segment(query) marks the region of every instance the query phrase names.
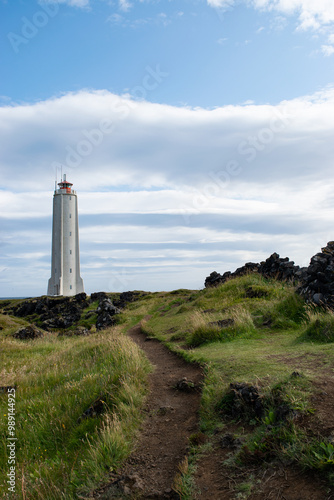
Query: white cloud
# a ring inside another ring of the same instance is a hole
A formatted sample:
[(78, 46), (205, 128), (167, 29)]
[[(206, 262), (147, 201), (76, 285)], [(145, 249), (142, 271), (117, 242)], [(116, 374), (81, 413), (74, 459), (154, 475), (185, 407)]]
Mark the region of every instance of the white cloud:
[(328, 57), (334, 54), (334, 34), (330, 34), (328, 37), (328, 44), (325, 44), (321, 46), (321, 49), (324, 55)]
[(119, 0), (119, 7), (122, 11), (126, 12), (129, 11), (132, 6), (130, 2), (127, 0)]
[(324, 54), (324, 55), (328, 57), (334, 54), (334, 45), (323, 45), (322, 44), (321, 49)]
[(223, 9), (229, 8), (235, 5), (235, 0), (207, 0), (208, 3), (211, 7)]
[[(330, 0), (250, 0), (241, 0), (241, 2), (260, 10), (275, 11), (283, 14), (287, 16), (294, 15), (298, 15), (299, 21), (298, 27), (302, 30), (309, 30), (307, 29), (318, 30), (333, 23), (334, 23), (334, 2)], [(215, 8), (224, 8), (236, 5), (236, 1), (214, 0), (207, 0), (208, 5)]]
[(124, 17), (122, 15), (115, 13), (111, 15), (106, 20), (112, 24), (120, 24), (124, 22)]
[(307, 23), (309, 19), (313, 18), (315, 23), (326, 24), (334, 21), (334, 3), (330, 0), (316, 0), (318, 1), (310, 0), (249, 0), (255, 7), (260, 9), (275, 10), (288, 15), (298, 13), (302, 24), (305, 19)]
[[(288, 256), (303, 266), (332, 236), (333, 179), (334, 90), (329, 88), (315, 94), (284, 102), (275, 106), (250, 103), (213, 109), (176, 107), (134, 100), (127, 96), (118, 96), (106, 91), (83, 91), (32, 104), (0, 106), (0, 130), (2, 137), (0, 148), (0, 209), (1, 217), (0, 296), (45, 294), (50, 264), (52, 193), (54, 185), (55, 165), (61, 165), (78, 192), (82, 262), (82, 271), (87, 291), (145, 288), (154, 289), (203, 286), (204, 278), (212, 271), (232, 270), (248, 260), (260, 261), (274, 251)], [(146, 83), (154, 84), (152, 73)], [(158, 68), (154, 68), (156, 78), (160, 78)], [(142, 90), (149, 94), (143, 81)]]
[(84, 8), (88, 7), (90, 4), (90, 0), (41, 0), (40, 3), (47, 3), (66, 4), (69, 6), (73, 7)]
[[(118, 96), (105, 91), (82, 91), (30, 105), (4, 106), (0, 108), (0, 128), (2, 136), (0, 172), (5, 186), (17, 190), (52, 187), (56, 166), (63, 165), (64, 169), (77, 178), (78, 188), (94, 190), (104, 186), (163, 187), (197, 186), (210, 182), (210, 175), (231, 169), (230, 162), (236, 162), (235, 172), (241, 169), (240, 175), (228, 174), (232, 180), (242, 178), (259, 182), (264, 175), (268, 179), (282, 182), (291, 177), (303, 182), (316, 178), (319, 164), (326, 175), (331, 171), (334, 154), (332, 140), (334, 128), (334, 89), (329, 89), (314, 95), (284, 102), (278, 105), (253, 105), (227, 106), (211, 110), (172, 107)], [(148, 74), (147, 83), (155, 84), (153, 76)], [(141, 95), (150, 92), (142, 86)]]

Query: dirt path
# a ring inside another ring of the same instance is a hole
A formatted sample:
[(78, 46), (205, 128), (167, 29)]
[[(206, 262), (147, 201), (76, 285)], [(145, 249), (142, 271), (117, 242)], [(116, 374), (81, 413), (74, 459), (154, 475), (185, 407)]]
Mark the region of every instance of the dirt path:
[[(173, 491), (174, 481), (187, 455), (190, 436), (198, 431), (198, 412), (200, 404), (200, 388), (203, 378), (202, 370), (197, 366), (189, 364), (168, 350), (157, 340), (148, 338), (141, 333), (140, 324), (129, 330), (128, 334), (146, 354), (155, 369), (149, 379), (150, 390), (144, 410), (146, 417), (142, 427), (136, 448), (118, 473), (111, 482), (93, 496), (101, 500), (116, 499), (157, 499), (180, 499), (179, 495)], [(235, 500), (236, 498), (253, 500), (329, 500), (334, 498), (334, 491), (328, 488), (328, 484), (312, 474), (303, 473), (293, 465), (276, 464), (266, 467), (258, 467), (233, 470), (223, 464), (232, 451), (219, 443), (223, 434), (235, 434), (242, 435), (248, 431), (242, 427), (236, 429), (236, 424), (226, 424), (213, 441), (213, 449), (199, 457), (194, 478), (197, 490), (192, 500)], [(315, 385), (319, 390), (313, 398), (318, 412), (307, 423), (307, 428), (315, 434), (321, 429), (325, 435), (332, 435), (334, 427), (333, 405), (334, 397), (334, 382), (327, 377), (324, 381), (320, 377)], [(196, 390), (179, 390), (187, 387), (183, 379), (194, 382)], [(181, 387), (177, 390), (176, 385), (181, 381)]]
[[(179, 471), (179, 467), (187, 455), (187, 450), (190, 435), (198, 431), (198, 413), (201, 397), (199, 388), (203, 378), (201, 369), (197, 366), (187, 363), (154, 339), (149, 339), (141, 333), (140, 324), (129, 330), (128, 335), (143, 349), (154, 368), (149, 380), (150, 392), (144, 409), (146, 416), (135, 451), (130, 456), (113, 482), (104, 488), (96, 497), (105, 500), (111, 498), (125, 498), (156, 499), (179, 498), (172, 489), (175, 476)], [(195, 384), (195, 388), (186, 388), (190, 381)], [(183, 379), (187, 379), (180, 384), (179, 389), (174, 388)]]

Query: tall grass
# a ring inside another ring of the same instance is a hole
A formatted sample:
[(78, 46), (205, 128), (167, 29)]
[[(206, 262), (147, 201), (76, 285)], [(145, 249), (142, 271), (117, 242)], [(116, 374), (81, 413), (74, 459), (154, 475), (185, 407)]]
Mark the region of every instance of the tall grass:
[[(281, 388), (294, 411), (307, 412), (310, 387), (303, 386), (303, 379), (297, 378), (298, 388), (290, 377), (293, 370), (300, 372), (305, 368), (310, 385), (317, 376), (317, 369), (306, 363), (308, 354), (318, 355), (330, 366), (334, 359), (330, 342), (334, 341), (334, 315), (325, 311), (318, 314), (310, 312), (291, 284), (268, 280), (256, 273), (231, 280), (216, 288), (198, 291), (182, 290), (150, 294), (128, 306), (121, 315), (119, 327), (85, 337), (59, 337), (47, 333), (44, 338), (33, 341), (18, 341), (9, 336), (17, 327), (25, 324), (24, 320), (0, 315), (1, 334), (0, 339), (0, 385), (17, 385), (17, 499), (72, 499), (87, 495), (89, 491), (105, 480), (111, 470), (115, 470), (129, 452), (140, 421), (140, 410), (146, 390), (145, 382), (149, 367), (138, 348), (121, 333), (145, 318), (142, 324), (143, 331), (158, 338), (189, 361), (202, 363), (205, 370), (201, 408), (201, 429), (209, 434), (225, 425), (216, 407), (230, 382), (247, 382), (269, 392)], [(307, 443), (296, 423), (283, 426), (270, 425), (274, 414), (270, 407), (263, 422), (249, 440), (244, 458), (252, 458), (261, 438), (276, 456), (291, 457), (294, 453), (300, 463), (307, 462), (314, 468), (314, 461), (332, 465), (332, 451), (327, 442)], [(0, 392), (0, 410), (4, 416), (0, 422), (1, 448), (6, 450), (7, 422), (7, 395)], [(0, 491), (5, 494), (7, 466), (6, 452), (0, 455)], [(85, 419), (84, 412), (98, 400), (101, 412)], [(188, 481), (192, 474), (182, 471), (183, 498), (189, 495)], [(280, 456), (278, 450), (285, 439), (286, 445)], [(228, 319), (233, 320), (228, 324), (220, 322)]]
[[(238, 304), (229, 310), (228, 318), (221, 318), (217, 320), (217, 315), (210, 315), (202, 311), (196, 311), (192, 314), (191, 321), (192, 326), (190, 335), (187, 343), (194, 348), (205, 343), (220, 341), (228, 341), (238, 337), (249, 337), (256, 333), (252, 317), (249, 311), (245, 308)], [(224, 320), (227, 321), (227, 326), (222, 326), (219, 322), (223, 322)]]
[[(17, 484), (24, 486), (17, 491), (17, 498), (25, 497), (30, 499), (77, 498), (78, 492), (87, 492), (106, 478), (109, 471), (114, 469), (129, 452), (133, 438), (140, 421), (140, 409), (146, 389), (145, 381), (150, 366), (134, 343), (121, 334), (118, 327), (87, 337), (57, 337), (48, 333), (44, 338), (32, 341), (20, 341), (2, 336), (1, 341), (1, 385), (16, 385), (16, 431), (17, 443), (16, 456)], [(0, 394), (0, 409), (3, 417), (0, 424), (1, 448), (6, 450), (7, 428), (7, 394)], [(2, 453), (0, 457), (0, 486), (2, 493), (6, 491), (7, 453)], [(92, 417), (83, 413), (97, 401), (101, 402), (99, 412)]]
[(325, 312), (322, 311), (317, 314), (314, 312), (308, 312), (308, 320), (303, 332), (302, 333), (299, 338), (300, 341), (305, 341), (321, 343), (330, 343), (334, 342), (334, 316), (333, 312), (329, 311)]

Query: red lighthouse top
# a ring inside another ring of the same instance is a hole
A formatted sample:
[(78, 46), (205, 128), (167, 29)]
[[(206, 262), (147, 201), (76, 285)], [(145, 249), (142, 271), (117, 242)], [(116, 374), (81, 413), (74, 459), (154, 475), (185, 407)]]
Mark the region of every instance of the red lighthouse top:
[(71, 193), (71, 186), (73, 186), (73, 184), (67, 181), (66, 178), (66, 174), (64, 174), (64, 180), (63, 180), (59, 183), (58, 184), (62, 190), (66, 190), (66, 193)]

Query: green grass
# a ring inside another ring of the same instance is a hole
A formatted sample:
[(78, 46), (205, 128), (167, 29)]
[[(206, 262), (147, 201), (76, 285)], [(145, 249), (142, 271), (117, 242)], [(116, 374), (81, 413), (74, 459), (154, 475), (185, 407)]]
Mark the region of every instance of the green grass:
[[(229, 464), (244, 466), (251, 463), (265, 463), (275, 459), (295, 461), (302, 467), (325, 472), (330, 480), (333, 456), (330, 444), (325, 437), (310, 438), (291, 417), (281, 422), (277, 416), (277, 407), (286, 405), (294, 415), (308, 416), (314, 410), (310, 402), (314, 383), (319, 375), (319, 366), (330, 372), (334, 362), (334, 315), (324, 310), (317, 314), (304, 303), (291, 284), (265, 279), (255, 273), (226, 282), (216, 288), (194, 291), (185, 289), (147, 294), (126, 307), (118, 319), (118, 326), (86, 337), (58, 337), (56, 331), (34, 341), (21, 341), (11, 338), (12, 332), (28, 323), (23, 319), (0, 315), (0, 347), (1, 385), (17, 385), (16, 409), (17, 427), (17, 482), (20, 486), (18, 496), (34, 499), (71, 499), (86, 494), (104, 481), (111, 470), (115, 470), (131, 451), (140, 421), (149, 365), (139, 349), (123, 334), (140, 321), (144, 332), (155, 337), (190, 362), (201, 363), (205, 374), (200, 411), (201, 432), (214, 441), (214, 433), (229, 425), (230, 417), (222, 412), (222, 402), (229, 391), (231, 383), (241, 382), (256, 386), (264, 402), (264, 412), (261, 418), (246, 410), (233, 425), (251, 426), (243, 449), (229, 459)], [(193, 448), (188, 462), (182, 463), (176, 486), (183, 500), (192, 498), (194, 486), (192, 478), (196, 465), (197, 451)], [(7, 394), (0, 392), (0, 410), (4, 416), (0, 425), (3, 451), (6, 447)], [(95, 317), (85, 318), (86, 313), (97, 308), (96, 302), (84, 310), (78, 324), (94, 330)], [(0, 486), (5, 490), (7, 465), (5, 452), (0, 457)], [(95, 417), (81, 418), (84, 412), (98, 401), (101, 410)], [(240, 498), (246, 497), (252, 485), (245, 481), (237, 492)], [(296, 371), (302, 376), (291, 376)]]
[[(288, 418), (286, 422), (276, 425), (277, 407), (284, 405), (291, 410), (291, 415), (311, 415), (314, 410), (310, 402), (313, 389), (312, 382), (319, 376), (319, 362), (325, 369), (333, 366), (334, 354), (331, 343), (334, 339), (334, 316), (329, 312), (314, 313), (296, 293), (293, 285), (272, 280), (267, 280), (255, 273), (231, 280), (218, 287), (199, 291), (182, 290), (150, 297), (142, 310), (143, 303), (134, 304), (130, 315), (141, 312), (137, 319), (142, 319), (142, 328), (148, 335), (156, 337), (172, 350), (191, 362), (198, 362), (203, 365), (205, 373), (201, 406), (201, 430), (210, 435), (227, 425), (219, 409), (220, 402), (229, 389), (230, 383), (243, 382), (256, 386), (266, 402), (263, 420), (246, 413), (246, 421), (239, 424), (253, 426), (243, 453), (245, 459), (235, 458), (235, 462), (244, 465), (258, 459), (264, 462), (277, 458), (293, 460), (303, 467), (319, 469), (319, 457), (324, 450), (321, 446), (321, 438), (313, 440), (301, 430), (295, 422)], [(217, 322), (230, 319), (234, 322), (224, 328), (220, 328)], [(300, 376), (292, 376), (293, 372), (298, 372)]]
[(321, 312), (317, 314), (309, 314), (309, 320), (307, 325), (302, 333), (299, 338), (300, 341), (308, 342), (325, 343), (334, 343), (334, 314), (330, 312)]
[(96, 322), (98, 314), (96, 313), (91, 315), (87, 318), (84, 317), (88, 314), (87, 313), (95, 311), (98, 307), (99, 303), (100, 302), (96, 301), (94, 302), (93, 302), (86, 308), (82, 311), (81, 319), (79, 320), (77, 324), (72, 327), (73, 331), (74, 330), (79, 326), (95, 332), (96, 330)]
[[(53, 334), (46, 334), (44, 338), (32, 341), (19, 341), (3, 335), (0, 343), (1, 385), (16, 385), (16, 431), (17, 443), (16, 456), (17, 484), (23, 484), (26, 498), (36, 499), (77, 498), (78, 493), (86, 493), (106, 479), (108, 472), (117, 467), (130, 451), (136, 431), (140, 422), (140, 410), (146, 390), (146, 376), (150, 369), (148, 363), (135, 345), (121, 333), (119, 327), (86, 337), (58, 337)], [(7, 394), (0, 394), (0, 410), (2, 415), (0, 431), (2, 449), (6, 450), (7, 422)], [(2, 493), (6, 491), (7, 453), (1, 453), (0, 464)], [(101, 413), (93, 417), (81, 418), (83, 414), (96, 400), (101, 401)], [(17, 491), (18, 499), (23, 492)]]

